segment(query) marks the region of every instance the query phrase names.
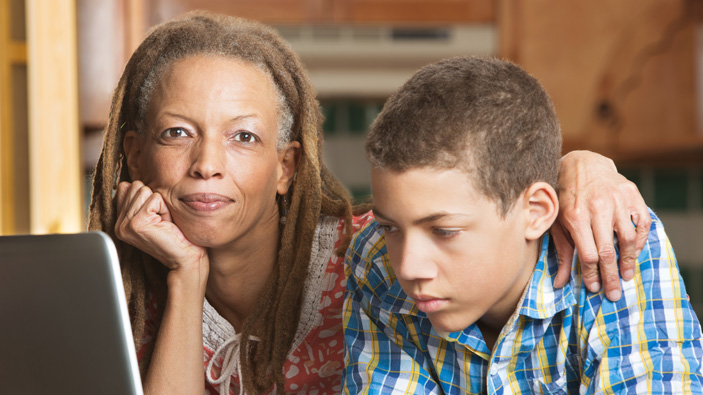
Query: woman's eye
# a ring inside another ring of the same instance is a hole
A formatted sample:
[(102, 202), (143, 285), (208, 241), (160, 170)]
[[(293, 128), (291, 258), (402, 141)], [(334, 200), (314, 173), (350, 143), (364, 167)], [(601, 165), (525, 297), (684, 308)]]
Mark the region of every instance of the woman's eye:
[(432, 230), (435, 234), (441, 237), (448, 238), (457, 235), (461, 231), (454, 229), (450, 229), (436, 228)]
[(181, 128), (170, 128), (165, 130), (162, 134), (164, 137), (169, 138), (176, 138), (187, 137), (188, 135), (187, 131), (185, 129)]
[(255, 142), (258, 140), (256, 136), (252, 133), (242, 131), (238, 133), (234, 136), (234, 140), (240, 142), (250, 143)]

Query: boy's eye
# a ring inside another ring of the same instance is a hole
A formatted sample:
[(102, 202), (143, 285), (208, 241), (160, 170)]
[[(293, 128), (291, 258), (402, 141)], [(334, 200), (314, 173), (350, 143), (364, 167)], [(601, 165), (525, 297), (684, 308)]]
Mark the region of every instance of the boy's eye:
[(455, 236), (456, 235), (461, 231), (454, 229), (435, 228), (434, 230), (433, 228), (433, 233), (441, 237), (448, 238)]
[(379, 224), (379, 229), (385, 233), (389, 233), (394, 231), (398, 229), (396, 227), (391, 225)]
[(250, 143), (258, 141), (258, 138), (252, 133), (244, 131), (239, 131), (233, 138), (234, 140), (240, 142)]

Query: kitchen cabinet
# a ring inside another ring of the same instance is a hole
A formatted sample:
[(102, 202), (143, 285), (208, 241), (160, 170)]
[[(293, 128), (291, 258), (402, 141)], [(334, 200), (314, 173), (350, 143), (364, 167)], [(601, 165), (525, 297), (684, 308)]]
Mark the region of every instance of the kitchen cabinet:
[(701, 14), (703, 3), (685, 0), (574, 0), (566, 2), (555, 0), (499, 0), (498, 7), (501, 55), (516, 62), (540, 80), (553, 100), (563, 129), (565, 151), (573, 149), (591, 149), (620, 160), (636, 160), (701, 151), (703, 147), (703, 31)]
[(212, 11), (254, 19), (273, 24), (294, 24), (309, 23), (332, 24), (405, 24), (493, 23), (495, 18), (495, 0), (310, 0), (161, 0), (151, 2), (151, 7), (159, 17), (168, 17), (190, 9), (207, 9)]

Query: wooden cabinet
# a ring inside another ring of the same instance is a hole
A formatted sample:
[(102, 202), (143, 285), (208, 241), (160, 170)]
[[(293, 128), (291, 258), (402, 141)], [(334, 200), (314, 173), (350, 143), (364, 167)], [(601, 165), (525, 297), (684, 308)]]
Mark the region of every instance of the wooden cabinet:
[(325, 24), (400, 24), (408, 23), (419, 24), (454, 23), (493, 23), (495, 18), (495, 0), (311, 0), (160, 0), (152, 2), (153, 14), (165, 19), (187, 10), (196, 9), (206, 9), (216, 12), (259, 20), (267, 23), (282, 24), (320, 23)]
[(81, 24), (83, 48), (90, 49), (82, 54), (82, 89), (95, 91), (95, 95), (84, 95), (81, 114), (84, 125), (99, 127), (107, 115), (110, 93), (128, 56), (141, 40), (147, 27), (194, 9), (202, 9), (259, 20), (274, 25), (350, 25), (391, 26), (496, 25), (500, 34), (499, 55), (515, 61), (539, 79), (553, 99), (563, 128), (565, 151), (576, 149), (591, 149), (620, 160), (668, 156), (678, 158), (688, 155), (695, 159), (703, 153), (703, 1), (693, 0), (405, 0), (79, 0), (83, 13), (94, 17)]
[(456, 24), (495, 24), (495, 0), (266, 0), (77, 0), (78, 5), (81, 99), (81, 123), (89, 130), (98, 130), (103, 126), (108, 114), (112, 92), (127, 60), (142, 40), (148, 28), (191, 10), (200, 9), (257, 20), (274, 25), (348, 25), (401, 26), (405, 24), (414, 26)]
[(356, 23), (374, 23), (393, 24), (413, 23), (432, 24), (440, 23), (444, 24), (453, 23), (495, 23), (495, 5), (493, 0), (436, 0), (432, 1), (420, 0), (348, 0), (340, 2), (344, 11), (341, 22)]
[(16, 1), (0, 0), (0, 234), (77, 232), (84, 228), (82, 197), (82, 173), (79, 166), (80, 142), (78, 119), (78, 86), (77, 82), (75, 0), (66, 0), (46, 2), (39, 0)]
[(552, 98), (562, 125), (565, 151), (580, 148), (591, 149), (621, 160), (653, 157), (694, 150), (700, 152), (703, 146), (702, 106), (701, 97), (703, 43), (700, 2), (681, 0), (574, 0), (566, 2), (557, 0), (500, 0), (498, 9), (501, 40), (501, 55), (519, 64), (540, 80)]

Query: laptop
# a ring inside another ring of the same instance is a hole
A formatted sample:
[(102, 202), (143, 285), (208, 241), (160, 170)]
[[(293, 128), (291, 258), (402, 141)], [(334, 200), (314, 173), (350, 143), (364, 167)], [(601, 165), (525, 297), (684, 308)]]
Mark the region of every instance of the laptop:
[(0, 236), (0, 394), (143, 394), (116, 250), (110, 237), (101, 232), (88, 232), (76, 234)]

